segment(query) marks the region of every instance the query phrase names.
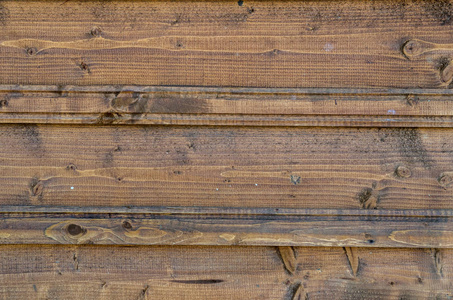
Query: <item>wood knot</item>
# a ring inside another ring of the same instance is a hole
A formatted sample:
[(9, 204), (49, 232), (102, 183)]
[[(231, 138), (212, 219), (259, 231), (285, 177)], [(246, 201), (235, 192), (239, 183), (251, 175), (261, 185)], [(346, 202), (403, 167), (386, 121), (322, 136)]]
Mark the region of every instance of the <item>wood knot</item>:
[(408, 104), (408, 105), (412, 106), (416, 106), (418, 104), (419, 100), (418, 96), (412, 95), (407, 95), (406, 100)]
[(409, 59), (414, 56), (416, 56), (422, 54), (424, 49), (423, 48), (421, 44), (416, 40), (409, 40), (404, 43), (402, 49), (403, 54)]
[(453, 66), (450, 61), (446, 67), (441, 70), (440, 75), (442, 82), (447, 83), (448, 83), (452, 80), (453, 76)]
[(75, 224), (69, 224), (66, 229), (69, 235), (73, 236), (77, 236), (82, 235), (87, 231), (79, 225)]
[(96, 119), (95, 123), (101, 125), (107, 125), (112, 124), (118, 121), (121, 116), (119, 113), (113, 112), (107, 112), (99, 115), (100, 116)]
[(128, 221), (123, 221), (122, 226), (125, 230), (131, 230), (133, 228), (131, 223)]
[(33, 183), (31, 189), (33, 197), (34, 196), (38, 196), (42, 195), (43, 189), (44, 189), (44, 185), (41, 181), (37, 181), (39, 182)]
[(410, 169), (404, 166), (398, 166), (395, 171), (395, 174), (399, 177), (403, 178), (407, 178), (411, 177), (412, 174)]
[(441, 175), (438, 179), (439, 184), (444, 188), (450, 187), (453, 182), (453, 178), (448, 174), (441, 174)]
[(359, 201), (361, 208), (366, 209), (377, 209), (377, 205), (379, 200), (379, 196), (377, 192), (376, 192), (371, 188), (364, 188), (358, 193), (357, 197)]
[(90, 35), (94, 37), (98, 37), (100, 36), (102, 31), (101, 30), (98, 26), (94, 26), (90, 31)]
[(7, 98), (0, 100), (0, 109), (8, 106), (9, 103)]
[(38, 51), (37, 48), (33, 47), (29, 47), (26, 49), (26, 53), (30, 56), (33, 56), (37, 54)]
[(91, 73), (91, 71), (88, 65), (87, 63), (86, 65), (86, 63), (82, 61), (82, 62), (79, 63), (79, 68), (83, 71), (88, 72), (86, 73)]
[(77, 167), (72, 163), (71, 163), (67, 165), (66, 169), (69, 170), (73, 171), (77, 170)]
[(436, 63), (435, 68), (439, 71), (439, 75), (442, 82), (444, 83), (448, 83), (452, 80), (453, 76), (453, 64), (451, 64), (451, 58), (449, 57), (440, 57), (440, 58), (436, 60)]

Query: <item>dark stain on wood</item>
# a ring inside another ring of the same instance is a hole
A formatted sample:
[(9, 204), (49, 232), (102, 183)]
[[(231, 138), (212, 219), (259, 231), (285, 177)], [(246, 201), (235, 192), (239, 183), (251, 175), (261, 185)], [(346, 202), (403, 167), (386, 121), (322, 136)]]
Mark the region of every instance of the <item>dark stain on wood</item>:
[(172, 283), (191, 284), (192, 284), (199, 285), (197, 284), (203, 285), (216, 284), (224, 282), (224, 280), (218, 279), (202, 279), (204, 280), (198, 279), (200, 280), (171, 280)]
[(149, 106), (149, 112), (154, 113), (207, 113), (207, 106), (206, 102), (202, 99), (190, 98), (186, 98), (180, 99), (168, 97), (159, 98), (149, 99), (150, 103)]
[(1, 3), (0, 4), (0, 23), (2, 26), (6, 26), (9, 18), (10, 16), (10, 10)]
[(422, 0), (423, 6), (427, 12), (431, 15), (442, 25), (449, 25), (452, 23), (453, 13), (453, 4), (448, 0), (424, 0), (423, 2)]
[(286, 300), (305, 300), (309, 299), (307, 295), (308, 294), (305, 294), (303, 286), (301, 283), (302, 282), (294, 282), (296, 283), (292, 283), (288, 288), (287, 292), (284, 297), (283, 299)]
[(420, 136), (418, 129), (414, 128), (403, 128), (401, 129), (396, 129), (394, 133), (396, 134), (399, 149), (402, 156), (411, 164), (417, 163), (421, 163), (425, 169), (430, 169), (434, 164), (433, 160), (430, 157), (423, 144), (423, 140)]
[(357, 198), (360, 204), (361, 208), (368, 209), (376, 209), (379, 201), (379, 196), (377, 192), (375, 192), (373, 188), (364, 188), (357, 194)]

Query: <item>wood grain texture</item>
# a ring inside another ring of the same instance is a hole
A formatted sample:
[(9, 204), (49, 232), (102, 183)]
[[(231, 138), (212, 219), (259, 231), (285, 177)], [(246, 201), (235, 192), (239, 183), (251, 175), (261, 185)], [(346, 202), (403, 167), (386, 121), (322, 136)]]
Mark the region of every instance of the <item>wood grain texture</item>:
[(286, 272), (275, 247), (169, 247), (155, 246), (151, 247), (71, 246), (0, 246), (0, 268), (0, 297), (7, 299), (42, 298), (57, 299), (225, 299), (300, 299), (343, 299), (452, 299), (452, 283), (453, 253), (451, 249), (442, 250), (443, 277), (439, 277), (434, 266), (431, 251), (422, 249), (398, 249), (362, 248), (356, 249), (362, 263), (357, 277), (352, 276), (343, 248), (310, 248), (296, 247), (297, 256), (295, 273), (291, 275)]
[(112, 126), (89, 126), (1, 125), (0, 136), (1, 153), (0, 160), (0, 198), (2, 205), (89, 206), (200, 206), (344, 209), (348, 208), (405, 209), (451, 209), (452, 191), (453, 131), (445, 129), (404, 129), (253, 127)]
[(181, 1), (175, 2), (151, 1), (3, 1), (0, 17), (0, 83), (7, 84), (97, 85), (108, 84), (202, 86), (281, 87), (349, 87), (448, 88), (452, 80), (453, 74), (450, 64), (452, 51), (451, 30), (452, 9), (449, 1), (416, 0), (410, 1), (338, 1), (333, 4), (329, 1), (246, 1), (239, 4), (235, 1)]
[(448, 0), (304, 1), (171, 1), (79, 0), (22, 1), (0, 1), (0, 299), (275, 299), (294, 300), (327, 299), (453, 299), (453, 125), (453, 2)]
[(103, 125), (115, 124), (158, 125), (214, 125), (245, 126), (311, 126), (410, 127), (453, 127), (453, 96), (450, 90), (428, 89), (376, 89), (292, 88), (229, 88), (126, 86), (70, 86), (0, 85), (0, 123), (86, 124)]
[[(0, 225), (0, 243), (5, 244), (109, 244), (132, 245), (265, 245), (279, 246), (279, 254), (289, 274), (294, 274), (296, 267), (296, 254), (291, 246), (338, 246), (347, 247), (345, 251), (353, 276), (357, 275), (359, 264), (356, 249), (348, 247), (392, 247), (453, 248), (452, 210), (440, 211), (392, 210), (388, 211), (372, 210), (333, 210), (253, 209), (213, 208), (207, 209), (199, 208), (195, 209), (180, 207), (169, 209), (136, 208), (134, 213), (122, 213), (110, 208), (103, 208), (109, 213), (99, 213), (99, 208), (74, 209), (66, 208), (67, 213), (58, 213), (55, 207), (41, 209), (34, 211), (32, 206), (25, 210), (18, 207), (9, 207), (10, 213), (0, 213), (2, 221)], [(433, 253), (436, 263), (442, 259)], [(145, 213), (154, 209), (155, 213)], [(438, 267), (438, 272), (442, 274), (442, 269)]]

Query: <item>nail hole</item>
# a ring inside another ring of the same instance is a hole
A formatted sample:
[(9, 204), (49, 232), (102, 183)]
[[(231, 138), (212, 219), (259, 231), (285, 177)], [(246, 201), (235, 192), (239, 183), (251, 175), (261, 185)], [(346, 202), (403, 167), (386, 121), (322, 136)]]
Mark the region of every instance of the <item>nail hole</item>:
[(81, 69), (85, 71), (88, 70), (88, 66), (85, 62), (81, 62), (79, 66), (80, 66)]

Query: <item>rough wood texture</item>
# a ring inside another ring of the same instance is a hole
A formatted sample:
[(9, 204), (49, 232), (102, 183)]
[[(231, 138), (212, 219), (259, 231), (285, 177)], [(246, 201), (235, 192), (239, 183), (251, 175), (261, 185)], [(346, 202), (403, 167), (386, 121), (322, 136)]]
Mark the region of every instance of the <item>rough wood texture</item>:
[(0, 138), (1, 149), (0, 162), (0, 201), (4, 205), (133, 206), (202, 206), (300, 208), (451, 209), (453, 165), (453, 131), (442, 129), (406, 129), (243, 127), (88, 126), (0, 125)]
[[(84, 212), (74, 213), (62, 213), (52, 212), (53, 208), (40, 210), (48, 213), (32, 212), (33, 207), (28, 207), (28, 214), (14, 213), (1, 213), (0, 236), (1, 243), (14, 244), (26, 243), (31, 244), (80, 244), (167, 245), (281, 245), (280, 254), (289, 273), (294, 273), (294, 254), (288, 245), (307, 246), (333, 246), (400, 247), (453, 248), (452, 214), (450, 210), (444, 211), (422, 211), (406, 210), (402, 211), (358, 210), (282, 210), (248, 209), (250, 210), (213, 208), (205, 210), (180, 207), (173, 209), (156, 209), (154, 213), (145, 213), (153, 209), (139, 208), (136, 213), (116, 213), (115, 209), (105, 208), (109, 213), (90, 212), (86, 208)], [(357, 272), (358, 264), (353, 250), (347, 248), (346, 251), (354, 276)], [(24, 211), (19, 206), (9, 210)]]
[(427, 89), (387, 89), (279, 88), (221, 88), (121, 86), (25, 86), (0, 85), (0, 123), (93, 124), (98, 125), (121, 124), (150, 125), (221, 125), (276, 126), (355, 126), (368, 127), (372, 126), (391, 127), (453, 127), (453, 96), (451, 90)]
[(97, 85), (106, 84), (271, 87), (354, 87), (445, 88), (450, 85), (453, 75), (450, 59), (452, 49), (451, 33), (452, 7), (449, 1), (415, 0), (411, 1), (321, 1), (180, 1), (174, 2), (150, 1), (2, 1), (0, 17), (0, 83), (7, 84)]
[(0, 246), (0, 297), (7, 299), (161, 299), (302, 299), (449, 299), (453, 297), (452, 290), (453, 250), (436, 250), (442, 257), (441, 261), (442, 275), (438, 273), (433, 257), (433, 251), (422, 249), (375, 249), (357, 248), (357, 254), (360, 264), (357, 276), (352, 274), (345, 251), (341, 248), (293, 248), (296, 254), (295, 263), (296, 268), (293, 274), (288, 274), (276, 247), (157, 247), (31, 246), (13, 246)]
[(271, 299), (298, 300), (321, 299), (453, 299), (453, 204), (453, 2), (445, 0), (305, 1), (100, 1), (19, 1), (0, 1), (0, 299)]

